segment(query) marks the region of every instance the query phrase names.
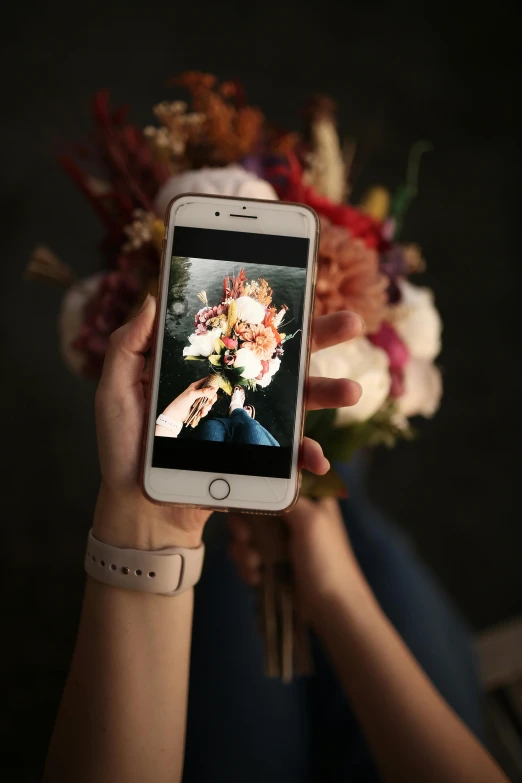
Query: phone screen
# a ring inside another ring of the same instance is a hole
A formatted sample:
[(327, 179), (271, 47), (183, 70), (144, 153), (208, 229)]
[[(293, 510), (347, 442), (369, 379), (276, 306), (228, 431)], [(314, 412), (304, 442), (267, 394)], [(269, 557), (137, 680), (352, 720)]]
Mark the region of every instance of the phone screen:
[[(282, 478), (290, 478), (299, 378), (304, 305), (309, 247), (308, 238), (175, 226), (161, 358), (156, 417), (166, 416), (167, 428), (156, 426), (152, 467)], [(177, 437), (170, 436), (169, 422), (184, 423)]]

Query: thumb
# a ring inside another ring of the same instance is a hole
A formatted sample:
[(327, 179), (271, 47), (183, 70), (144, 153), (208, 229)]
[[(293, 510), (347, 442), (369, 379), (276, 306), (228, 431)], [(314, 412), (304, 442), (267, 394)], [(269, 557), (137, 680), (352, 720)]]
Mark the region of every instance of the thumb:
[(114, 332), (111, 336), (108, 350), (105, 358), (101, 382), (115, 392), (124, 390), (140, 382), (144, 364), (144, 354), (150, 346), (153, 334), (156, 311), (156, 298), (148, 294), (137, 316)]

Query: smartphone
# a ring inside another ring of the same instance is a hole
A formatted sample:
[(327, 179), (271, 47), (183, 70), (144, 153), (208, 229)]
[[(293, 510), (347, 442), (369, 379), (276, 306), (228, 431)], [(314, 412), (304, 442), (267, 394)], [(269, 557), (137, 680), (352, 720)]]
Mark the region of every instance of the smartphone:
[(298, 459), (304, 420), (304, 388), (308, 365), (319, 228), (317, 214), (307, 206), (282, 202), (187, 194), (174, 198), (167, 211), (158, 300), (158, 314), (152, 368), (148, 422), (145, 434), (142, 484), (145, 494), (154, 502), (263, 513), (280, 513), (290, 508), (297, 499), (300, 482)]

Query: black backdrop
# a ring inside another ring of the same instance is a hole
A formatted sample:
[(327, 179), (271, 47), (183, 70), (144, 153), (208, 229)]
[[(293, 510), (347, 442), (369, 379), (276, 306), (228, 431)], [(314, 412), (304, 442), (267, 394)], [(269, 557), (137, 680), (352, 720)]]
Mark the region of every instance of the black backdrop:
[(259, 104), (274, 121), (291, 128), (299, 124), (299, 108), (311, 92), (327, 91), (339, 102), (342, 130), (359, 138), (370, 155), (357, 180), (355, 195), (377, 180), (394, 188), (401, 180), (409, 147), (418, 138), (430, 138), (435, 149), (423, 162), (420, 196), (408, 215), (404, 237), (421, 243), (430, 265), (424, 281), (434, 287), (445, 324), (443, 362), (446, 392), (442, 409), (433, 421), (421, 424), (421, 438), (392, 452), (376, 452), (370, 480), (373, 495), (408, 531), (474, 627), (481, 627), (522, 610), (520, 499), (514, 480), (520, 466), (517, 427), (521, 386), (516, 315), (520, 310), (518, 210), (519, 177), (514, 106), (514, 72), (519, 30), (515, 1), (467, 10), (453, 3), (450, 11), (405, 3), (340, 2), (179, 3), (158, 4), (93, 0), (88, 4), (28, 2), (12, 6), (2, 21), (1, 164), (2, 189), (1, 246), (3, 346), (2, 420), (4, 491), (2, 576), (9, 577), (7, 653), (10, 674), (7, 722), (23, 748), (22, 756), (14, 739), (5, 764), (18, 769), (16, 780), (36, 780), (73, 642), (83, 581), (81, 568), (84, 540), (92, 512), (98, 479), (92, 407), (94, 386), (71, 376), (60, 361), (55, 323), (62, 293), (21, 279), (32, 246), (44, 240), (83, 277), (98, 268), (97, 244), (102, 234), (95, 216), (55, 163), (62, 139), (80, 137), (89, 127), (90, 98), (97, 88), (109, 87), (116, 102), (131, 103), (133, 120), (143, 125), (152, 121), (151, 105), (170, 94), (164, 82), (173, 74), (191, 67), (241, 79), (251, 102)]

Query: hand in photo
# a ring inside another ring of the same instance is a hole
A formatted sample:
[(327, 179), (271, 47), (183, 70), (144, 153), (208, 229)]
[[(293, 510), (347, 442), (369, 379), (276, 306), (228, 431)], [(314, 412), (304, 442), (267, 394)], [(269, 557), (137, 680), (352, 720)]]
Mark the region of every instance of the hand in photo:
[[(176, 398), (171, 402), (163, 412), (163, 416), (175, 423), (181, 423), (186, 420), (194, 403), (201, 398), (206, 398), (208, 401), (200, 411), (200, 417), (204, 417), (208, 414), (216, 400), (217, 391), (216, 388), (204, 388), (208, 379), (205, 377), (191, 384)], [(172, 437), (178, 437), (175, 431), (157, 424), (155, 433), (157, 436)]]

